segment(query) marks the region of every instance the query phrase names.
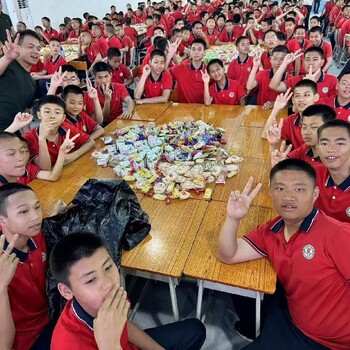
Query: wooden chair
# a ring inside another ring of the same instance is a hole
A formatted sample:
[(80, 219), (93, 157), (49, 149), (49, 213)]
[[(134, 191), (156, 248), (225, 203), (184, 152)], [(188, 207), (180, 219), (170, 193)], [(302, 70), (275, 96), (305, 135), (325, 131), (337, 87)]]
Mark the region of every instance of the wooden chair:
[(178, 102), (178, 89), (174, 89), (174, 91), (173, 89), (169, 97), (169, 101), (174, 102)]
[(137, 66), (133, 68), (132, 71), (132, 75), (134, 79), (138, 77), (142, 69), (142, 67), (141, 66)]
[(74, 61), (70, 61), (69, 64), (76, 68), (79, 71), (84, 71), (88, 70), (87, 62), (83, 61), (76, 61), (72, 60)]

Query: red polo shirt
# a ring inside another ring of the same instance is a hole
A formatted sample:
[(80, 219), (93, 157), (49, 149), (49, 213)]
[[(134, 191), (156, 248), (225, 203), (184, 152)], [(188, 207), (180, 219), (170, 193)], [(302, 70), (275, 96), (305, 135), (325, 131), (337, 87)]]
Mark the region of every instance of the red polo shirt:
[(151, 98), (155, 97), (162, 96), (164, 90), (172, 90), (173, 82), (173, 80), (171, 74), (167, 71), (163, 71), (159, 77), (158, 80), (154, 80), (151, 73), (147, 78), (145, 84), (144, 90), (144, 94), (146, 98)]
[[(113, 121), (116, 118), (123, 113), (122, 104), (124, 100), (129, 94), (125, 86), (121, 84), (115, 83), (111, 83), (112, 95), (110, 103), (110, 115), (109, 122)], [(90, 116), (90, 113), (94, 108), (93, 100), (88, 97), (86, 107), (86, 111)], [(105, 102), (105, 98), (101, 89), (97, 87), (98, 98), (103, 109)]]
[(350, 266), (349, 262), (350, 250), (350, 225), (335, 220), (314, 208), (311, 213), (304, 219), (298, 231), (286, 242), (284, 235), (284, 222), (282, 218), (278, 217), (264, 224), (259, 226), (243, 238), (249, 244), (259, 253), (270, 260), (274, 267), (279, 280), (286, 292), (288, 307), (293, 323), (301, 332), (318, 343), (335, 350), (344, 350), (349, 349), (350, 339)]
[(124, 26), (124, 33), (128, 36), (129, 36), (132, 41), (134, 45), (134, 47), (137, 47), (137, 41), (138, 33), (135, 28), (127, 26)]
[(333, 8), (331, 10), (329, 15), (330, 25), (333, 25), (341, 9), (337, 6), (333, 6)]
[(76, 129), (89, 135), (91, 134), (98, 128), (99, 124), (83, 111), (81, 111), (81, 113), (75, 119), (72, 117), (67, 113), (66, 112), (66, 117), (65, 122), (74, 126)]
[(340, 105), (338, 101), (338, 96), (330, 96), (332, 97), (327, 97), (320, 100), (319, 103), (328, 105), (329, 106), (333, 108), (336, 112), (336, 119), (340, 119), (346, 121), (346, 122), (350, 122), (350, 102), (347, 104), (343, 106)]
[(112, 69), (112, 82), (115, 83), (124, 84), (124, 80), (130, 77), (131, 76), (131, 72), (130, 71), (124, 64), (120, 64), (118, 68), (116, 69)]
[(35, 65), (31, 66), (30, 71), (30, 73), (34, 73), (41, 72), (43, 69), (44, 71), (44, 65), (40, 59), (39, 59), (37, 63)]
[(305, 161), (313, 166), (324, 166), (319, 157), (317, 155), (315, 158), (312, 149), (304, 143), (299, 147), (298, 148), (293, 150), (288, 154), (288, 158), (293, 159), (297, 158)]
[(217, 38), (218, 40), (219, 33), (215, 28), (213, 32), (213, 33), (210, 34), (208, 30), (205, 31), (205, 33), (208, 39), (209, 43), (210, 46), (215, 45)]
[[(260, 105), (265, 105), (263, 104), (269, 101), (275, 101), (279, 93), (269, 88), (269, 84), (273, 76), (273, 70), (271, 69), (266, 69), (261, 71), (260, 71), (256, 74), (256, 78), (255, 78), (258, 84), (259, 92), (258, 90), (257, 104)], [(282, 82), (285, 78), (288, 79), (290, 75), (284, 75)]]
[(270, 52), (266, 51), (264, 51), (261, 56), (261, 63), (264, 69), (271, 69), (271, 56)]
[(54, 60), (53, 60), (51, 55), (46, 58), (46, 61), (43, 67), (47, 72), (47, 74), (52, 74), (56, 72), (61, 66), (67, 64), (66, 60), (60, 55)]
[[(37, 165), (31, 162), (28, 162), (26, 165), (24, 175), (18, 178), (16, 182), (26, 185), (35, 179), (36, 179), (38, 174), (41, 170)], [(6, 179), (6, 178), (1, 175), (0, 176), (0, 186), (9, 183)]]
[(68, 37), (71, 39), (78, 39), (80, 36), (80, 29), (78, 34), (75, 33), (75, 30), (71, 30), (73, 31), (70, 31)]
[(237, 105), (239, 104), (239, 100), (245, 97), (246, 93), (243, 88), (241, 84), (235, 80), (228, 79), (226, 79), (226, 86), (221, 90), (217, 83), (212, 84), (209, 89), (210, 96), (212, 97), (215, 104)]
[[(82, 308), (75, 299), (68, 301), (57, 323), (53, 333), (51, 344), (51, 350), (98, 350), (94, 335), (93, 322), (93, 318), (86, 312)], [(137, 350), (139, 349), (128, 341), (128, 334), (127, 325), (126, 323), (121, 336), (120, 343), (123, 350)]]
[(187, 22), (191, 24), (196, 21), (200, 21), (200, 16), (198, 12), (194, 13), (190, 11), (187, 14)]
[(237, 39), (236, 38), (233, 30), (231, 33), (229, 33), (225, 30), (220, 34), (219, 39), (220, 40), (218, 41), (227, 43), (231, 42), (233, 42)]
[(84, 51), (87, 56), (88, 61), (92, 64), (95, 60), (97, 55), (100, 54), (101, 54), (102, 57), (104, 57), (102, 52), (99, 46), (95, 43), (91, 43), (88, 47), (84, 48)]
[(95, 43), (99, 48), (103, 58), (107, 56), (107, 52), (109, 48), (109, 45), (106, 40), (103, 36), (99, 36), (101, 37), (95, 39)]
[[(322, 48), (324, 52), (324, 57), (325, 61), (328, 57), (332, 57), (333, 55), (332, 47), (331, 44), (322, 40), (321, 45), (317, 47), (319, 47)], [(306, 48), (312, 47), (314, 46), (311, 42), (310, 45)]]
[[(320, 193), (318, 198), (315, 203), (316, 207), (322, 210), (328, 215), (340, 221), (346, 222), (350, 223), (350, 176), (341, 183), (342, 184), (336, 185), (335, 183), (326, 167), (316, 168), (317, 174), (317, 184), (320, 189)], [(332, 232), (336, 232), (336, 231), (332, 229)]]
[(50, 32), (48, 32), (45, 28), (44, 33), (45, 37), (49, 40), (51, 40), (53, 38), (58, 38), (59, 34), (55, 29), (51, 28)]
[(238, 81), (245, 90), (246, 88), (246, 84), (253, 66), (253, 57), (247, 55), (247, 57), (244, 61), (240, 61), (239, 57), (231, 62), (228, 67), (227, 76), (229, 78)]
[(123, 48), (123, 45), (120, 39), (113, 35), (114, 36), (109, 37), (107, 41), (109, 48), (114, 47), (114, 48), (118, 48), (119, 50)]
[(200, 68), (196, 70), (190, 61), (189, 63), (177, 65), (171, 68), (171, 72), (174, 79), (177, 83), (178, 94), (178, 98), (179, 102), (184, 103), (197, 103), (204, 104), (204, 86), (202, 78), (202, 72), (205, 68), (203, 62)]
[(341, 46), (343, 45), (344, 41), (345, 34), (349, 34), (350, 32), (350, 19), (348, 19), (342, 24), (341, 29), (339, 35), (339, 42)]
[[(12, 252), (16, 254), (20, 261), (17, 266), (15, 274), (8, 288), (8, 292), (11, 311), (16, 330), (15, 340), (12, 349), (17, 350), (29, 350), (49, 322), (48, 311), (48, 301), (46, 291), (47, 256), (46, 243), (40, 231), (35, 237), (29, 238), (28, 243), (29, 252), (25, 253), (14, 248)], [(8, 245), (6, 241), (5, 248)]]
[(294, 149), (297, 149), (304, 144), (304, 141), (301, 134), (301, 118), (299, 114), (300, 113), (295, 113), (291, 115), (284, 119), (281, 133), (282, 137), (289, 141), (293, 146)]
[[(333, 75), (328, 74), (322, 72), (319, 79), (316, 83), (317, 83), (317, 87), (318, 93), (320, 97), (321, 98), (338, 95), (337, 94), (336, 86), (337, 84), (337, 78)], [(284, 85), (285, 83), (287, 90), (289, 87), (293, 89), (296, 83), (302, 80), (304, 78), (303, 74), (298, 76), (291, 76), (284, 81)]]
[[(70, 135), (71, 138), (80, 132), (80, 136), (74, 140), (75, 145), (71, 152), (73, 152), (80, 148), (81, 146), (90, 140), (90, 136), (80, 131), (73, 126), (65, 122), (64, 121), (58, 130), (58, 136), (59, 136), (57, 144), (51, 141), (47, 140), (46, 141), (51, 160), (52, 167), (56, 163), (60, 147), (64, 141), (66, 136), (67, 130), (69, 129), (71, 130)], [(39, 142), (38, 138), (40, 130), (39, 126), (25, 133), (23, 136), (28, 143), (30, 155), (30, 158), (33, 159), (37, 157), (39, 153)]]

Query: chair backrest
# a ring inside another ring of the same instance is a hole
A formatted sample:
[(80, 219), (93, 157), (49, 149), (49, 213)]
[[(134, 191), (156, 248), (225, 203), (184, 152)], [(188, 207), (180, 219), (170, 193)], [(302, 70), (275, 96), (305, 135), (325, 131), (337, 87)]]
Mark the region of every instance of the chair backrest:
[(68, 63), (77, 69), (77, 70), (84, 71), (88, 70), (87, 62), (81, 61), (73, 61), (75, 60), (71, 61)]
[(174, 89), (174, 91), (173, 89), (169, 97), (169, 101), (174, 102), (178, 102), (178, 89)]
[(141, 66), (136, 66), (138, 67), (134, 67), (132, 70), (132, 75), (134, 79), (138, 77), (141, 70), (142, 69)]

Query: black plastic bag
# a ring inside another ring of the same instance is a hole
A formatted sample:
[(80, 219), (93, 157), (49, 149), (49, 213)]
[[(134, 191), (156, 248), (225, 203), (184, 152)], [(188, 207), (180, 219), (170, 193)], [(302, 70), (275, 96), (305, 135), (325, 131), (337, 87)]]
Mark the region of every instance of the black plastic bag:
[[(136, 196), (128, 184), (123, 180), (112, 180), (90, 179), (83, 186), (76, 195), (72, 202), (73, 206), (68, 209), (66, 213), (44, 219), (42, 227), (42, 231), (46, 241), (48, 251), (48, 255), (57, 241), (69, 234), (78, 231), (85, 231), (95, 233), (103, 237), (115, 263), (120, 267), (121, 261), (121, 249), (129, 250), (133, 248), (138, 244), (146, 237), (150, 230), (151, 226), (148, 221), (148, 215), (141, 209)], [(48, 275), (48, 292), (50, 320), (56, 320), (61, 312), (63, 304), (57, 288), (57, 282), (49, 272)]]

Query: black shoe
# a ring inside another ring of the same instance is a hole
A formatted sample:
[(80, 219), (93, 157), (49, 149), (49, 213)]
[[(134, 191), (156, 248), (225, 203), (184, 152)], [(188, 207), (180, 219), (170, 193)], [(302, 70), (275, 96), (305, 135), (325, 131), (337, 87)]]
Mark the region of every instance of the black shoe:
[(236, 332), (240, 337), (249, 342), (252, 342), (255, 338), (255, 331), (244, 327), (241, 322), (242, 321), (236, 321), (234, 325), (234, 328)]

